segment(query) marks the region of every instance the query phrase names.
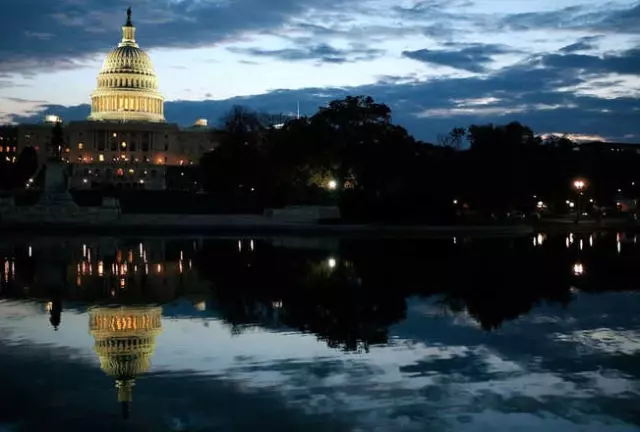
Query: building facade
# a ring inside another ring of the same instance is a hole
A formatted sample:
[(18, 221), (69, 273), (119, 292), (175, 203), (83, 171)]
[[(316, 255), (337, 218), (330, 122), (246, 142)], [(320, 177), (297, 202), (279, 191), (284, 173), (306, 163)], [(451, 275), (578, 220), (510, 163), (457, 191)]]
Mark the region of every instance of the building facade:
[[(91, 95), (91, 112), (87, 120), (62, 124), (64, 140), (61, 157), (72, 166), (70, 189), (102, 188), (108, 186), (142, 189), (161, 189), (165, 187), (164, 178), (167, 166), (188, 166), (198, 164), (203, 154), (216, 148), (218, 143), (214, 129), (208, 127), (206, 119), (198, 119), (192, 127), (180, 128), (177, 124), (167, 123), (164, 116), (164, 96), (159, 92), (158, 81), (150, 57), (139, 46), (135, 38), (135, 32), (129, 8), (126, 22), (122, 29), (122, 41), (107, 56), (97, 77), (97, 87)], [(40, 164), (46, 161), (53, 137), (53, 128), (62, 119), (49, 115), (42, 124), (23, 124), (13, 127), (14, 132), (6, 131), (0, 133), (2, 149), (0, 155), (14, 161), (21, 149), (28, 146), (35, 147)]]

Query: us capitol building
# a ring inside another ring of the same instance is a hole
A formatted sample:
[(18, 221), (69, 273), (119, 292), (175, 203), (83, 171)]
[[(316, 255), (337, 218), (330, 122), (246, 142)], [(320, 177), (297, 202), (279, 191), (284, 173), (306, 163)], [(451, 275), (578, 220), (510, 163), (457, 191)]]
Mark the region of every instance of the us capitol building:
[[(136, 42), (136, 32), (129, 7), (126, 22), (122, 28), (122, 40), (108, 55), (97, 78), (97, 87), (91, 95), (91, 113), (86, 121), (76, 121), (63, 125), (65, 147), (61, 149), (63, 159), (73, 165), (70, 188), (84, 189), (109, 185), (127, 189), (163, 189), (166, 166), (196, 165), (204, 153), (213, 150), (217, 145), (215, 131), (207, 126), (207, 120), (197, 119), (192, 127), (180, 128), (177, 124), (167, 123), (164, 116), (164, 98), (158, 89), (158, 81), (150, 57)], [(54, 125), (61, 119), (48, 115), (43, 124), (23, 124), (18, 126), (17, 146), (13, 153), (27, 146), (36, 148), (40, 163), (47, 159), (46, 149), (50, 146)]]

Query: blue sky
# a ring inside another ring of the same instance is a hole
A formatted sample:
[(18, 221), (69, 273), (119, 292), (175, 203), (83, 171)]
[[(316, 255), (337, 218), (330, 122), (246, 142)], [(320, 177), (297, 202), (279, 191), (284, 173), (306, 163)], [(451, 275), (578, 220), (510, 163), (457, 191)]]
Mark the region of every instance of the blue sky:
[(214, 122), (233, 104), (242, 104), (273, 112), (293, 112), (298, 101), (303, 114), (310, 114), (330, 100), (350, 94), (367, 94), (393, 107), (394, 119), (419, 138), (434, 141), (437, 134), (459, 125), (519, 120), (540, 133), (566, 133), (601, 137), (617, 141), (640, 142), (640, 1), (516, 0), (141, 0), (121, 1), (74, 0), (5, 0), (1, 6), (9, 17), (0, 28), (0, 121), (39, 121), (45, 113), (58, 113), (65, 120), (83, 119), (88, 113), (89, 96), (105, 55), (118, 43), (127, 5), (131, 4), (139, 44), (151, 54), (166, 102), (167, 120), (189, 125), (199, 116)]

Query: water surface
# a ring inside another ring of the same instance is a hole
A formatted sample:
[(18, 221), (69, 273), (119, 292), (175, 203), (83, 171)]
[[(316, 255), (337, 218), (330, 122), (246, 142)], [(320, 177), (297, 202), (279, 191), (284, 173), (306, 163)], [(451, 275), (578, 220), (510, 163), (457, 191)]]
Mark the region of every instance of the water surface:
[(640, 248), (634, 235), (602, 233), (487, 240), (458, 238), (432, 241), (307, 239), (89, 238), (17, 237), (0, 241), (0, 379), (3, 397), (0, 406), (0, 430), (21, 430), (287, 431), (504, 431), (640, 431), (640, 295), (638, 291)]

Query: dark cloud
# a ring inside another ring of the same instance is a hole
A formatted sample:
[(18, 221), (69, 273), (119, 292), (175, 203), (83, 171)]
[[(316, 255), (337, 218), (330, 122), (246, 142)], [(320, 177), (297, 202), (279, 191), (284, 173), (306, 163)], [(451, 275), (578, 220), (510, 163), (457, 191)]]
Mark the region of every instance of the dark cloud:
[(612, 73), (621, 74), (640, 75), (640, 48), (633, 49), (614, 54), (607, 54), (602, 56), (598, 56), (579, 54), (551, 54), (544, 56), (542, 62), (544, 66), (554, 68), (562, 68), (566, 70), (584, 70), (590, 73)]
[(393, 10), (405, 18), (410, 18), (423, 19), (424, 17), (437, 18), (451, 18), (459, 20), (469, 19), (464, 14), (456, 13), (452, 11), (467, 8), (473, 6), (474, 2), (470, 0), (423, 0), (415, 2), (411, 7), (399, 6), (394, 6)]
[(481, 73), (486, 71), (488, 66), (493, 62), (493, 55), (509, 53), (514, 51), (502, 45), (487, 44), (489, 45), (473, 44), (454, 50), (434, 50), (424, 49), (413, 51), (403, 51), (402, 56), (423, 62), (446, 66), (477, 73)]
[(595, 35), (597, 36), (592, 36), (580, 38), (577, 42), (564, 47), (559, 50), (560, 52), (565, 53), (572, 53), (591, 50), (597, 48), (596, 42), (602, 39), (602, 35)]
[(328, 44), (318, 44), (314, 45), (296, 48), (289, 48), (274, 50), (266, 50), (259, 48), (246, 48), (230, 47), (226, 49), (232, 52), (257, 57), (269, 57), (287, 61), (316, 60), (323, 63), (343, 63), (364, 60), (371, 60), (385, 53), (383, 50), (367, 48), (362, 46), (357, 46), (353, 45), (350, 49), (342, 49), (336, 48)]
[(498, 28), (514, 30), (538, 30), (545, 29), (594, 31), (606, 33), (627, 33), (636, 34), (640, 33), (640, 2), (630, 7), (621, 7), (610, 2), (604, 5), (599, 5), (596, 9), (592, 4), (576, 5), (553, 11), (512, 14), (502, 18), (498, 24)]
[[(574, 70), (558, 64), (553, 56), (537, 56), (484, 77), (448, 78), (421, 81), (399, 76), (385, 76), (376, 84), (351, 88), (311, 88), (296, 90), (279, 90), (261, 95), (231, 98), (226, 100), (188, 101), (174, 101), (164, 104), (167, 120), (186, 125), (192, 124), (197, 118), (208, 118), (213, 124), (233, 105), (240, 104), (262, 111), (277, 113), (293, 113), (299, 101), (302, 114), (311, 114), (331, 100), (359, 94), (370, 95), (379, 101), (389, 104), (393, 110), (394, 121), (404, 126), (418, 138), (433, 142), (437, 134), (458, 126), (467, 126), (474, 123), (505, 123), (516, 120), (527, 124), (539, 133), (560, 131), (568, 133), (601, 135), (617, 141), (627, 142), (640, 134), (638, 123), (638, 100), (631, 97), (603, 98), (576, 95), (559, 89), (584, 84), (584, 78)], [(41, 121), (43, 114), (53, 112), (68, 120), (85, 118), (89, 113), (89, 105), (70, 107), (44, 106), (37, 116), (15, 118), (16, 121)], [(604, 86), (604, 81), (595, 79), (595, 87)], [(595, 71), (603, 70), (596, 64)]]
[[(120, 27), (125, 22), (125, 11), (130, 2), (123, 0), (103, 2), (97, 0), (63, 1), (30, 0), (21, 2), (13, 1), (2, 5), (3, 16), (14, 18), (4, 20), (0, 30), (0, 72), (20, 72), (67, 67), (76, 67), (84, 60), (94, 58), (98, 52), (101, 56), (118, 42)], [(294, 16), (307, 12), (311, 6), (317, 6), (316, 0), (271, 0), (267, 2), (260, 0), (210, 1), (189, 0), (164, 2), (160, 8), (157, 0), (137, 0), (133, 6), (134, 23), (138, 29), (138, 40), (143, 48), (170, 47), (193, 47), (213, 45), (220, 42), (239, 39), (245, 33), (277, 28), (287, 22)], [(348, 4), (351, 0), (323, 0), (322, 7), (330, 11), (333, 6)]]

